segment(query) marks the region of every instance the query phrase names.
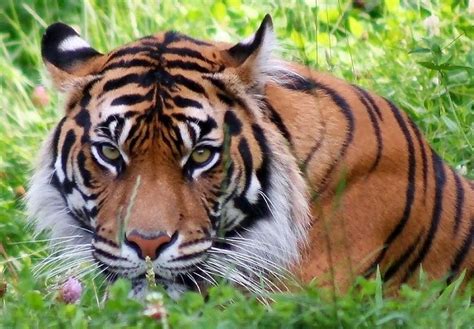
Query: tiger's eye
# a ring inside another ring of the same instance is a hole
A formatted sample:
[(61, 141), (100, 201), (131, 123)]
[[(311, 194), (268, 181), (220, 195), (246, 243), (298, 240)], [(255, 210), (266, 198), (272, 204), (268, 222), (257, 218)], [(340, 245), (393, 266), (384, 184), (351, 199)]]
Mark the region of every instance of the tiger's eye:
[(202, 164), (208, 161), (210, 158), (212, 154), (212, 151), (208, 148), (198, 148), (191, 154), (191, 158), (195, 164)]
[(117, 160), (120, 156), (120, 151), (116, 148), (108, 145), (104, 145), (101, 147), (101, 151), (104, 157), (112, 161)]

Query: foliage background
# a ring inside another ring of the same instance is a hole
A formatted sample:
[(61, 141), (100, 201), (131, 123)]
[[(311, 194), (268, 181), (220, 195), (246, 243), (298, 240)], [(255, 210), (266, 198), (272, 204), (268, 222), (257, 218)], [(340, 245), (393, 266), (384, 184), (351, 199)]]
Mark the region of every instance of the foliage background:
[[(141, 303), (127, 300), (127, 283), (119, 282), (112, 290), (108, 303), (98, 302), (102, 291), (100, 278), (85, 280), (86, 292), (78, 305), (65, 305), (57, 301), (43, 279), (32, 278), (32, 266), (46, 254), (46, 242), (34, 242), (31, 230), (27, 227), (21, 200), (35, 155), (42, 140), (60, 116), (60, 96), (49, 87), (40, 56), (40, 38), (46, 26), (58, 20), (76, 26), (95, 48), (103, 52), (141, 36), (163, 30), (174, 29), (198, 38), (236, 41), (254, 32), (266, 12), (272, 14), (283, 57), (305, 63), (323, 71), (327, 71), (388, 97), (407, 111), (424, 132), (434, 149), (454, 167), (474, 179), (474, 27), (474, 0), (370, 0), (364, 1), (330, 0), (248, 1), (238, 0), (204, 1), (86, 0), (78, 1), (56, 0), (35, 0), (25, 1), (5, 0), (0, 3), (0, 282), (7, 282), (7, 293), (0, 300), (0, 327), (80, 327), (138, 327), (154, 324), (154, 320), (144, 317)], [(269, 310), (250, 296), (244, 296), (226, 285), (212, 290), (207, 304), (199, 295), (190, 294), (178, 303), (165, 301), (172, 327), (179, 328), (306, 327), (310, 325), (328, 327), (372, 328), (376, 326), (390, 327), (472, 328), (474, 313), (471, 303), (472, 289), (458, 291), (456, 283), (444, 290), (442, 283), (425, 283), (421, 275), (420, 286), (415, 289), (404, 287), (397, 299), (386, 297), (378, 280), (360, 280), (349, 294), (335, 298), (331, 291), (322, 291), (310, 287), (299, 293), (275, 296), (276, 301)], [(51, 101), (45, 106), (36, 106), (31, 94), (39, 83), (46, 86)]]

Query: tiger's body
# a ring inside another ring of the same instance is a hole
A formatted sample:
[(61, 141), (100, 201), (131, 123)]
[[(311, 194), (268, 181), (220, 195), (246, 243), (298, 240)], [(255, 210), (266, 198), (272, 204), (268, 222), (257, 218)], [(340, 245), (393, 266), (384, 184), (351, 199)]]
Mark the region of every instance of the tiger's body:
[(433, 278), (449, 278), (466, 268), (469, 278), (474, 268), (472, 245), (474, 226), (474, 185), (447, 166), (427, 144), (412, 121), (389, 101), (338, 79), (295, 64), (274, 60), (271, 55), (274, 35), (268, 15), (254, 36), (232, 47), (225, 44), (200, 41), (172, 32), (144, 38), (103, 55), (94, 50), (69, 27), (61, 23), (50, 26), (43, 39), (43, 57), (56, 85), (68, 94), (64, 117), (44, 145), (39, 166), (32, 180), (28, 200), (28, 209), (39, 230), (50, 230), (54, 238), (71, 236), (68, 244), (85, 245), (85, 251), (111, 279), (121, 276), (132, 279), (136, 295), (142, 293), (145, 283), (146, 257), (150, 257), (159, 282), (167, 286), (171, 294), (222, 276), (254, 292), (282, 287), (281, 273), (289, 273), (304, 283), (316, 279), (323, 284), (332, 281), (343, 291), (357, 275), (371, 275), (379, 265), (383, 278), (395, 286), (413, 279), (420, 266)]

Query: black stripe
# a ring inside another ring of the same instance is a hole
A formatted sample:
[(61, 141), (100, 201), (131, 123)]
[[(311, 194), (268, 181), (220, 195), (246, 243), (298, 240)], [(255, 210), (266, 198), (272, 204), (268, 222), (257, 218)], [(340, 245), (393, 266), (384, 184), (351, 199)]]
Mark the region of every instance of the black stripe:
[(98, 215), (98, 211), (99, 211), (97, 206), (94, 206), (93, 208), (88, 211), (89, 212), (89, 216), (92, 218), (94, 218)]
[(458, 232), (462, 219), (463, 215), (464, 199), (464, 189), (460, 178), (458, 174), (452, 169), (451, 170), (452, 174), (455, 181), (456, 194), (455, 213), (454, 222), (453, 233), (456, 235)]
[(224, 82), (212, 76), (204, 76), (203, 79), (205, 79), (212, 83), (216, 88), (220, 89), (223, 93), (228, 94), (230, 94), (229, 93), (226, 86)]
[[(153, 137), (149, 137), (153, 135), (153, 128), (148, 125), (145, 125), (146, 128), (141, 132), (136, 139), (130, 143), (130, 149), (133, 150), (133, 148), (131, 147), (135, 147), (135, 145), (141, 145), (145, 144), (145, 141), (149, 140)], [(137, 144), (133, 145), (132, 145), (132, 142), (134, 142)]]
[(128, 148), (130, 153), (134, 154), (134, 150), (137, 144), (138, 144), (139, 146), (138, 141), (144, 133), (142, 129), (142, 121), (138, 121), (138, 117), (135, 123), (130, 129), (128, 136), (129, 144)]
[(250, 185), (252, 177), (253, 163), (252, 155), (247, 141), (245, 137), (242, 137), (239, 143), (238, 148), (240, 154), (243, 162), (245, 174), (245, 184), (244, 188), (242, 192), (242, 195), (244, 195), (248, 189)]
[(408, 270), (402, 281), (405, 282), (420, 265), (428, 253), (435, 237), (439, 224), (443, 210), (443, 191), (446, 181), (444, 165), (442, 160), (433, 150), (432, 153), (433, 170), (435, 177), (435, 194), (431, 224), (427, 236), (416, 259), (409, 265)]
[(74, 118), (75, 121), (78, 126), (83, 128), (84, 129), (84, 133), (86, 133), (89, 131), (91, 124), (90, 116), (89, 111), (84, 108), (82, 108)]
[(205, 62), (209, 64), (214, 64), (213, 62), (206, 58), (198, 51), (187, 48), (173, 47), (169, 48), (168, 46), (163, 52), (163, 54), (171, 54), (198, 59)]
[(118, 61), (114, 62), (110, 62), (110, 60), (104, 67), (101, 72), (101, 73), (118, 68), (126, 68), (128, 69), (134, 67), (139, 67), (150, 68), (155, 66), (156, 64), (155, 62), (150, 60), (140, 59), (134, 58), (136, 59), (126, 60), (122, 59)]
[(165, 133), (164, 129), (159, 131), (161, 132), (160, 133), (162, 141), (167, 145), (170, 150), (173, 150), (173, 146), (170, 140), (169, 136), (165, 135)]
[(218, 89), (224, 94), (232, 99), (232, 101), (236, 103), (242, 107), (246, 108), (245, 102), (239, 97), (228, 90), (224, 82), (214, 77), (210, 76), (202, 76), (202, 78), (208, 80), (212, 85)]
[(58, 146), (62, 128), (67, 118), (68, 117), (63, 117), (60, 121), (55, 129), (51, 144), (51, 153), (53, 154), (51, 166), (54, 168), (54, 164), (57, 158), (58, 154)]
[(279, 85), (287, 89), (289, 89), (295, 91), (303, 92), (307, 93), (312, 94), (312, 91), (316, 88), (317, 84), (314, 80), (300, 76), (296, 74), (291, 74), (287, 76), (286, 76), (283, 82), (279, 83)]
[[(116, 123), (115, 127), (112, 132), (113, 136), (115, 136), (117, 142), (117, 144), (123, 131), (123, 128), (125, 124), (125, 120), (123, 118), (120, 117), (116, 118)], [(109, 125), (109, 129), (110, 131), (110, 127)], [(128, 120), (130, 120), (129, 118)]]
[(86, 109), (89, 104), (91, 98), (91, 94), (90, 91), (99, 80), (99, 78), (94, 78), (93, 80), (89, 81), (82, 91), (82, 96), (80, 102), (81, 111), (82, 110), (88, 110)]
[(226, 232), (225, 237), (230, 237), (241, 236), (250, 230), (258, 222), (267, 218), (273, 218), (269, 216), (270, 212), (269, 206), (263, 197), (260, 194), (256, 203), (252, 204), (242, 195), (234, 198), (234, 203), (235, 207), (241, 211), (245, 216), (243, 220), (238, 223), (235, 223), (236, 218), (230, 221), (227, 229), (236, 224), (236, 226), (230, 231)]
[(67, 177), (67, 164), (69, 155), (73, 146), (76, 141), (76, 136), (73, 130), (69, 130), (67, 133), (62, 145), (61, 154), (61, 162), (65, 177)]
[[(121, 132), (123, 128), (124, 123), (124, 119), (115, 115), (110, 115), (107, 119), (96, 126), (94, 130), (100, 136), (106, 137), (113, 140), (114, 138), (113, 136), (117, 137)], [(116, 122), (116, 126), (113, 132), (110, 130), (110, 126), (112, 122)]]
[[(190, 246), (198, 243), (207, 242), (209, 241), (209, 238), (207, 237), (202, 237), (204, 238), (200, 238), (188, 241), (182, 242), (178, 247), (178, 248), (182, 248)], [(206, 236), (210, 236), (208, 235), (206, 234)]]
[(119, 78), (110, 80), (105, 83), (99, 96), (100, 98), (104, 94), (109, 91), (118, 89), (129, 84), (137, 84), (141, 87), (148, 87), (155, 82), (152, 72), (149, 71), (144, 73), (139, 74), (135, 73), (124, 75)]
[(154, 89), (151, 89), (148, 93), (144, 95), (140, 94), (129, 94), (123, 95), (114, 99), (111, 104), (111, 106), (125, 105), (130, 106), (138, 104), (146, 101), (150, 101), (154, 98), (155, 93)]
[(196, 122), (200, 129), (199, 139), (200, 139), (204, 136), (210, 133), (212, 130), (217, 128), (217, 124), (216, 122), (212, 117), (208, 116), (207, 116), (206, 120), (201, 120), (197, 122)]
[(190, 90), (203, 95), (207, 97), (207, 93), (206, 93), (204, 88), (198, 83), (190, 79), (178, 74), (179, 75), (171, 75), (171, 76), (174, 80), (176, 84), (179, 84), (184, 86)]
[[(189, 254), (187, 254), (175, 257), (170, 259), (169, 262), (173, 262), (189, 260), (202, 256), (206, 251), (202, 251), (200, 252)], [(204, 241), (208, 241), (207, 239), (203, 239)]]
[(202, 66), (194, 62), (190, 62), (179, 60), (169, 60), (167, 61), (166, 62), (166, 68), (178, 68), (184, 70), (190, 70), (199, 72), (204, 73), (208, 73), (212, 72), (209, 69)]
[(474, 238), (474, 218), (471, 218), (471, 224), (470, 229), (461, 247), (458, 251), (451, 265), (450, 270), (450, 276), (448, 279), (448, 283), (451, 282), (451, 281), (455, 274), (459, 272), (461, 265), (470, 252), (472, 252), (472, 246)]
[[(94, 229), (90, 224), (90, 222), (84, 217), (78, 217), (75, 213), (68, 209), (68, 210), (67, 214), (73, 218), (75, 222), (79, 225), (79, 229), (81, 229), (81, 228), (87, 232), (88, 231), (93, 231)], [(64, 194), (61, 194), (65, 203), (66, 204), (67, 204), (67, 200)], [(56, 177), (55, 175), (54, 178)]]
[(363, 89), (358, 86), (354, 85), (353, 86), (358, 89), (369, 102), (379, 118), (379, 119), (383, 121), (383, 117), (380, 109), (377, 105), (370, 93)]
[(96, 255), (100, 255), (103, 257), (107, 258), (111, 260), (117, 261), (118, 260), (123, 260), (127, 261), (129, 259), (119, 256), (117, 256), (106, 251), (101, 249), (95, 248), (94, 249), (93, 253), (98, 254)]
[(152, 53), (157, 51), (157, 48), (153, 47), (145, 46), (130, 46), (123, 48), (116, 51), (111, 54), (108, 59), (109, 62), (118, 57), (124, 56), (127, 55), (134, 55), (139, 53), (143, 53), (147, 54)]
[(172, 97), (172, 99), (175, 105), (182, 108), (191, 107), (201, 109), (203, 108), (202, 104), (194, 100), (177, 95), (177, 96)]
[(383, 143), (380, 126), (377, 118), (373, 108), (369, 104), (366, 99), (364, 95), (361, 91), (361, 88), (356, 88), (359, 99), (367, 110), (375, 135), (377, 144), (376, 149), (376, 156), (374, 162), (370, 168), (369, 173), (373, 172), (379, 164), (381, 157), (383, 149)]
[(227, 110), (224, 117), (224, 122), (227, 126), (231, 135), (235, 136), (241, 133), (242, 129), (242, 124), (240, 120), (236, 117), (235, 113), (231, 110)]
[(415, 195), (415, 185), (416, 163), (414, 143), (408, 128), (399, 110), (390, 101), (386, 100), (402, 132), (407, 143), (408, 163), (408, 168), (407, 187), (405, 195), (405, 205), (402, 216), (400, 220), (384, 242), (383, 249), (369, 268), (367, 275), (370, 275), (385, 256), (390, 246), (394, 241), (402, 232), (410, 217)]
[(425, 199), (426, 197), (427, 188), (428, 180), (428, 158), (425, 146), (425, 143), (418, 128), (410, 118), (409, 121), (410, 125), (415, 133), (420, 150), (422, 158), (422, 163), (423, 185), (423, 193)]
[(200, 119), (197, 118), (183, 113), (171, 113), (171, 117), (176, 120), (181, 122), (188, 123), (196, 123), (196, 124), (200, 122)]
[(84, 185), (89, 188), (93, 188), (93, 186), (91, 182), (92, 181), (92, 177), (90, 173), (87, 169), (86, 160), (87, 159), (84, 153), (84, 150), (80, 150), (77, 157), (77, 167), (82, 178)]
[(386, 281), (390, 280), (392, 277), (409, 258), (412, 253), (413, 253), (420, 242), (421, 241), (422, 233), (420, 233), (412, 244), (410, 244), (403, 254), (394, 262), (390, 265), (390, 266), (385, 272), (383, 276), (383, 280)]
[(222, 93), (218, 92), (217, 91), (217, 96), (221, 102), (222, 102), (228, 106), (230, 107), (234, 105), (234, 103), (233, 99)]
[(253, 135), (259, 146), (262, 154), (262, 163), (260, 167), (256, 171), (256, 176), (260, 183), (263, 192), (266, 193), (269, 187), (270, 183), (270, 165), (271, 151), (268, 146), (268, 142), (266, 137), (265, 137), (263, 129), (258, 125), (254, 123), (252, 126)]
[(274, 124), (293, 149), (294, 147), (291, 135), (287, 127), (284, 123), (280, 115), (279, 114), (273, 107), (267, 99), (266, 98), (263, 102), (265, 110), (266, 110), (269, 120)]
[[(115, 242), (97, 234), (94, 234), (94, 240), (97, 242), (101, 242), (105, 244), (106, 244), (115, 248), (120, 248), (119, 244)], [(97, 230), (95, 231), (99, 231), (100, 227), (99, 227), (95, 229)]]
[(329, 177), (340, 161), (345, 155), (349, 146), (353, 140), (355, 122), (351, 107), (343, 97), (338, 93), (334, 90), (320, 83), (314, 82), (316, 87), (317, 88), (323, 90), (339, 108), (342, 112), (346, 119), (347, 123), (347, 127), (346, 136), (342, 146), (336, 159), (330, 166), (323, 177), (324, 177), (320, 191), (324, 191), (330, 181)]
[(316, 142), (312, 147), (308, 153), (308, 154), (302, 164), (301, 167), (303, 171), (307, 168), (308, 165), (315, 153), (319, 150), (323, 143), (325, 139), (326, 135), (326, 126), (324, 122), (323, 125), (323, 131), (322, 131), (320, 139), (316, 141)]

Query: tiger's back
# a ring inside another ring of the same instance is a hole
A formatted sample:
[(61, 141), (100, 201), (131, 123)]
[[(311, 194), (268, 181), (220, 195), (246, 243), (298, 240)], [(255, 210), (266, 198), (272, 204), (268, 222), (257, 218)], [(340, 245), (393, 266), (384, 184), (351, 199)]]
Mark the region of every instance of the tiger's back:
[(307, 180), (309, 192), (312, 197), (312, 220), (309, 239), (310, 244), (302, 261), (300, 274), (304, 281), (312, 280), (315, 276), (321, 278), (331, 273), (343, 288), (358, 274), (371, 275), (379, 264), (384, 278), (398, 284), (416, 279), (415, 271), (421, 266), (432, 278), (449, 277), (467, 268), (467, 277), (471, 277), (474, 269), (474, 255), (472, 248), (474, 229), (474, 184), (446, 165), (424, 139), (420, 131), (409, 117), (388, 100), (339, 79), (298, 66), (293, 66), (298, 75), (281, 85), (269, 85), (266, 89), (271, 116), (286, 137), (299, 161), (301, 169)]

